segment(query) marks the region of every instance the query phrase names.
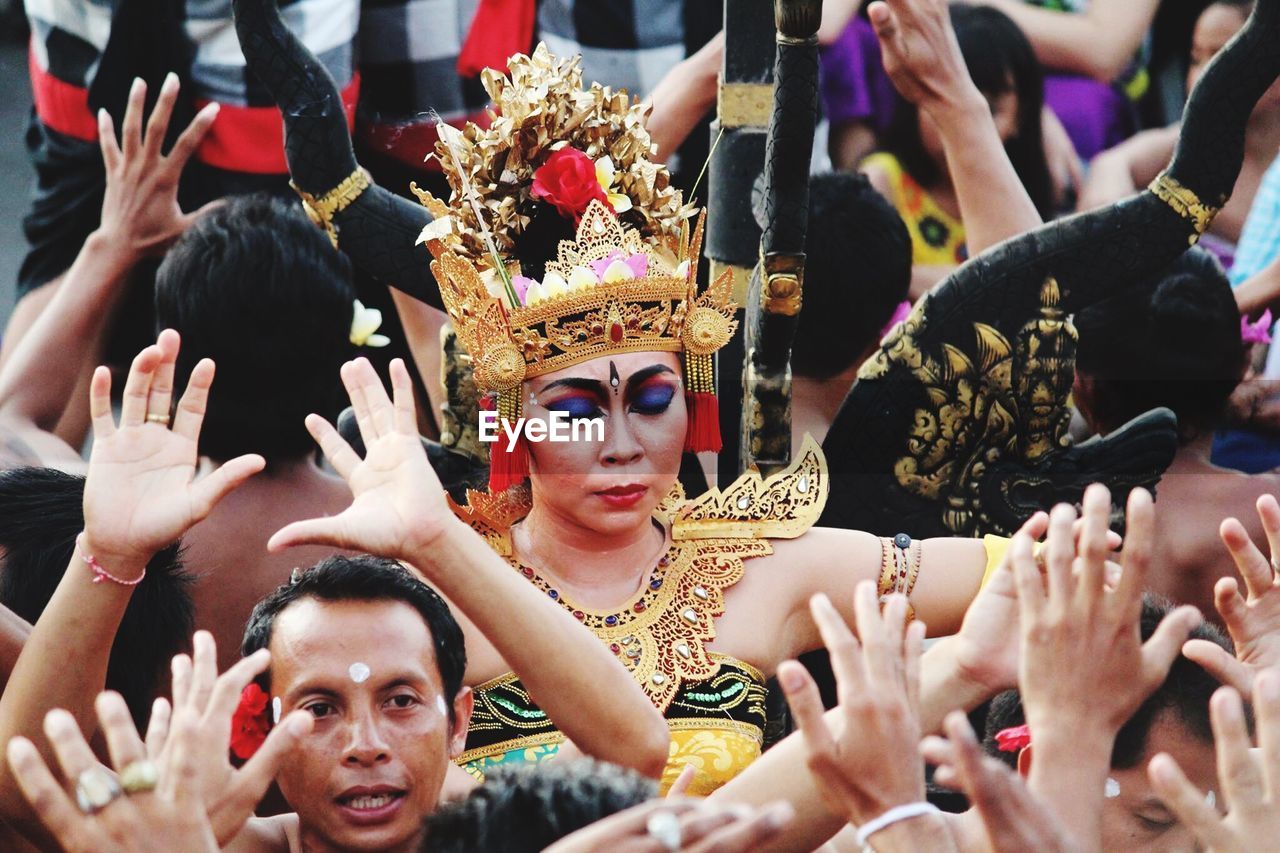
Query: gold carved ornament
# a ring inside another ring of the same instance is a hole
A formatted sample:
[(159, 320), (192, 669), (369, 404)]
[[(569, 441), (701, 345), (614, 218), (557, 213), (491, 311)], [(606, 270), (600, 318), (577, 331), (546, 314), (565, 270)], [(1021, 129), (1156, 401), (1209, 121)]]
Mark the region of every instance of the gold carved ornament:
[(1147, 188), (1170, 207), (1181, 217), (1191, 222), (1195, 232), (1189, 237), (1189, 245), (1195, 245), (1201, 235), (1205, 233), (1222, 207), (1204, 204), (1195, 192), (1180, 183), (1167, 172), (1161, 172)]
[(333, 217), (355, 201), (372, 183), (369, 173), (361, 166), (350, 175), (341, 181), (336, 187), (319, 197), (305, 191), (291, 180), (290, 185), (300, 197), (303, 209), (312, 222), (326, 232), (334, 248), (338, 248), (338, 234), (333, 222)]
[[(993, 530), (993, 521), (984, 510), (979, 487), (988, 468), (1010, 457), (1030, 464), (1069, 444), (1067, 428), (1070, 417), (1068, 402), (1073, 383), (1077, 332), (1060, 307), (1058, 283), (1050, 277), (1042, 287), (1040, 314), (1022, 326), (1013, 342), (989, 324), (973, 323), (974, 345), (967, 351), (946, 342), (930, 353), (918, 344), (928, 302), (923, 301), (887, 335), (879, 352), (859, 370), (859, 380), (888, 377), (895, 366), (906, 370), (922, 384), (928, 403), (914, 412), (904, 454), (894, 462), (894, 479), (909, 493), (944, 506), (942, 521), (951, 532), (964, 537)], [(1012, 481), (1000, 485), (1007, 491)]]

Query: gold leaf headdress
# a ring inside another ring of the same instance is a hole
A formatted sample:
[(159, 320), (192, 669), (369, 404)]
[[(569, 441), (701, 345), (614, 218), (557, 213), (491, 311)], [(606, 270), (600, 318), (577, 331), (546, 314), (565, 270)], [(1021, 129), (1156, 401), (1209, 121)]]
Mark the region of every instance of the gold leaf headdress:
[[(728, 272), (699, 295), (695, 281), (703, 228), (701, 216), (689, 234), (693, 209), (683, 204), (664, 167), (649, 160), (654, 148), (643, 125), (645, 109), (625, 94), (596, 84), (583, 92), (578, 59), (559, 60), (540, 45), (531, 57), (517, 55), (509, 61), (510, 78), (487, 69), (482, 82), (500, 110), (487, 130), (470, 123), (462, 132), (444, 128), (436, 150), (452, 191), (448, 204), (417, 187), (413, 189), (436, 218), (421, 235), (435, 258), (431, 265), (452, 324), (472, 359), (474, 380), (481, 390), (497, 393), (498, 417), (513, 422), (521, 416), (521, 381), (610, 353), (642, 351), (680, 352), (684, 355), (686, 388), (693, 406), (688, 450), (720, 449), (712, 357), (738, 329)], [(593, 161), (601, 190), (580, 213), (575, 239), (561, 241), (540, 282), (519, 276), (520, 264), (511, 254), (534, 212), (534, 175), (551, 156), (568, 148)], [(491, 491), (521, 480), (524, 463), (491, 459)]]

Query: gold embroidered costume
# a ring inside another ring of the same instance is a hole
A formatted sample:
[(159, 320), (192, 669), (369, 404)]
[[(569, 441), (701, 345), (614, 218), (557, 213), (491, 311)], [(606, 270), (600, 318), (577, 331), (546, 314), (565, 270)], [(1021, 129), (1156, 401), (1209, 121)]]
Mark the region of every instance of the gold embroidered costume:
[[(773, 553), (768, 538), (795, 538), (809, 529), (822, 511), (827, 493), (827, 472), (818, 447), (809, 438), (791, 467), (765, 480), (752, 470), (723, 491), (713, 490), (694, 500), (685, 500), (679, 485), (657, 510), (656, 520), (671, 531), (671, 544), (633, 597), (612, 613), (595, 612), (575, 605), (532, 569), (511, 558), (509, 528), (529, 507), (510, 491), (497, 496), (471, 492), (469, 506), (454, 509), (522, 574), (592, 631), (629, 670), (667, 720), (672, 732), (671, 755), (662, 781), (665, 789), (688, 763), (698, 768), (690, 794), (705, 794), (732, 778), (759, 755), (764, 740), (764, 677), (754, 666), (706, 648), (716, 638), (715, 619), (724, 613), (724, 593), (745, 574), (744, 560)], [(480, 779), (489, 768), (508, 762), (540, 761), (553, 756), (564, 739), (532, 701), (513, 673), (474, 688), (476, 699), (466, 750), (457, 761)]]

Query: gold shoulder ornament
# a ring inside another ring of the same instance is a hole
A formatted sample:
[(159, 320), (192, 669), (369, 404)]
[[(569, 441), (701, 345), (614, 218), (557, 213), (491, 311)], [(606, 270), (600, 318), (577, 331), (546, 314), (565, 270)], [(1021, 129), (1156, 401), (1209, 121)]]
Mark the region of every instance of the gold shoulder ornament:
[(792, 465), (764, 479), (754, 467), (723, 490), (711, 490), (681, 507), (673, 518), (672, 535), (675, 540), (722, 538), (796, 538), (815, 525), (823, 510), (829, 493), (829, 476), (824, 456), (812, 436), (807, 435)]

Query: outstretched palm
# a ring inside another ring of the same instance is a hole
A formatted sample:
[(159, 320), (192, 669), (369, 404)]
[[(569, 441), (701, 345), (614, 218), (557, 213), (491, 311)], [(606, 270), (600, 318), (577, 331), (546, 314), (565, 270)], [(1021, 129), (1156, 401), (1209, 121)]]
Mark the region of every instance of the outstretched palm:
[(1241, 523), (1233, 518), (1224, 520), (1220, 528), (1220, 534), (1244, 582), (1246, 595), (1242, 595), (1236, 578), (1228, 576), (1219, 579), (1215, 586), (1215, 603), (1236, 649), (1234, 657), (1215, 643), (1203, 640), (1190, 640), (1183, 652), (1221, 680), (1246, 695), (1251, 694), (1254, 676), (1260, 671), (1280, 664), (1280, 576), (1275, 567), (1280, 560), (1280, 504), (1273, 495), (1264, 495), (1257, 500), (1257, 510), (1267, 539), (1271, 557), (1264, 556)]
[(307, 419), (307, 427), (336, 471), (348, 482), (355, 499), (350, 507), (337, 516), (293, 523), (276, 533), (269, 542), (272, 550), (303, 544), (321, 544), (407, 560), (432, 542), (451, 515), (446, 504), (443, 488), (431, 467), (419, 440), (410, 378), (403, 362), (397, 359), (390, 364), (394, 399), (390, 399), (368, 360), (360, 359), (343, 366), (341, 374), (367, 451), (363, 461), (330, 424), (314, 414)]
[(221, 497), (263, 467), (262, 457), (251, 455), (236, 458), (202, 479), (194, 480), (199, 432), (214, 371), (213, 363), (206, 360), (197, 365), (179, 404), (172, 431), (169, 425), (175, 362), (179, 346), (178, 334), (167, 330), (135, 358), (126, 381), (119, 426), (111, 415), (110, 374), (105, 367), (94, 372), (89, 401), (95, 435), (84, 493), (85, 530), (90, 551), (110, 570), (111, 562), (136, 567), (144, 565), (155, 552), (180, 538), (190, 527), (205, 517)]

